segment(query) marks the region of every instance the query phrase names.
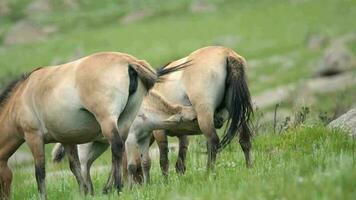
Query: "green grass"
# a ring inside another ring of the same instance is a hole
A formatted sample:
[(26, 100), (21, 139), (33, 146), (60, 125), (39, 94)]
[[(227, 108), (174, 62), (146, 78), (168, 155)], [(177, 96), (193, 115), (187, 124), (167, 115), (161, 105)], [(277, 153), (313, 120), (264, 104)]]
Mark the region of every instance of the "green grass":
[[(61, 0), (54, 0), (55, 10), (49, 15), (30, 18), (40, 24), (57, 26), (60, 31), (45, 41), (8, 47), (0, 47), (0, 86), (5, 85), (10, 79), (39, 66), (47, 66), (56, 61), (66, 62), (71, 59), (77, 48), (82, 49), (84, 55), (100, 51), (117, 51), (126, 52), (148, 61), (154, 66), (159, 66), (171, 60), (182, 57), (201, 47), (216, 44), (216, 39), (225, 36), (236, 36), (237, 42), (229, 46), (250, 61), (258, 61), (258, 66), (248, 69), (249, 86), (254, 95), (267, 89), (294, 82), (309, 79), (325, 49), (313, 50), (306, 49), (306, 37), (312, 33), (328, 36), (332, 40), (349, 33), (356, 32), (356, 28), (353, 24), (356, 17), (356, 2), (349, 0), (302, 0), (298, 1), (272, 0), (259, 1), (255, 0), (211, 0), (218, 8), (217, 12), (196, 14), (189, 12), (190, 0), (176, 1), (171, 0), (158, 4), (158, 0), (143, 1), (137, 0), (132, 2), (111, 0), (99, 1), (93, 0), (81, 1), (81, 9), (73, 10), (64, 8)], [(351, 106), (355, 100), (354, 95), (349, 95), (345, 98), (339, 98), (342, 93), (351, 94), (356, 88), (352, 87), (340, 92), (317, 96), (318, 104), (311, 108), (314, 116), (311, 120), (314, 125), (303, 126), (279, 135), (271, 134), (269, 130), (262, 130), (262, 134), (255, 137), (253, 143), (254, 167), (248, 170), (244, 166), (244, 160), (240, 148), (236, 142), (219, 155), (215, 172), (207, 175), (205, 168), (206, 161), (204, 137), (200, 136), (192, 138), (188, 158), (187, 175), (177, 176), (174, 172), (173, 162), (177, 152), (169, 154), (172, 161), (169, 182), (164, 182), (159, 169), (158, 158), (153, 159), (152, 181), (150, 185), (138, 186), (131, 190), (125, 188), (119, 198), (126, 199), (356, 199), (354, 182), (356, 178), (355, 155), (355, 141), (338, 132), (331, 132), (314, 122), (318, 112), (331, 112), (336, 108), (335, 101), (344, 106)], [(50, 175), (59, 172), (68, 172), (68, 164), (52, 165), (49, 160), (50, 144), (46, 147), (47, 157), (47, 186), (49, 199), (80, 199), (77, 185), (72, 175)], [(37, 191), (32, 164), (17, 166), (13, 166), (14, 180), (12, 186), (12, 199), (37, 199)], [(5, 32), (17, 21), (25, 17), (23, 10), (31, 0), (7, 0), (14, 11), (11, 15), (0, 18), (0, 44)], [(119, 18), (139, 7), (154, 10), (154, 15), (139, 22), (123, 25), (119, 23)], [(106, 181), (109, 168), (92, 173), (97, 195), (85, 199), (117, 199), (117, 194), (106, 196), (100, 194), (101, 189)], [(95, 164), (95, 166), (111, 166), (110, 153), (106, 152)], [(354, 40), (346, 45), (352, 52), (356, 53), (356, 44)], [(280, 56), (284, 60), (277, 62), (269, 61), (276, 56)], [(285, 105), (289, 108), (293, 105)]]
[[(176, 176), (172, 164), (169, 179), (166, 183), (161, 175), (157, 159), (153, 159), (152, 178), (152, 184), (135, 187), (131, 190), (125, 188), (119, 197), (123, 199), (354, 199), (356, 195), (353, 183), (356, 177), (355, 141), (341, 132), (332, 132), (324, 128), (317, 126), (311, 127), (298, 128), (279, 135), (267, 134), (256, 136), (253, 142), (253, 150), (254, 166), (251, 170), (245, 168), (243, 155), (238, 145), (235, 141), (227, 150), (219, 154), (215, 171), (209, 174), (206, 173), (206, 155), (202, 154), (203, 145), (192, 144), (188, 155), (187, 172), (184, 176)], [(47, 176), (47, 184), (49, 199), (70, 199), (79, 198), (77, 185), (72, 175)], [(20, 167), (15, 169), (13, 188), (13, 199), (36, 199), (37, 195), (35, 180), (32, 173)], [(116, 193), (106, 196), (99, 194), (106, 180), (108, 171), (104, 171), (93, 173), (93, 179), (97, 193), (96, 197), (90, 197), (86, 199), (100, 199), (117, 198)], [(57, 167), (47, 163), (47, 168), (49, 172), (67, 170), (66, 162)], [(175, 154), (170, 153), (171, 161), (175, 161)], [(106, 162), (109, 166), (109, 160), (101, 160), (102, 164)]]
[(16, 46), (0, 49), (0, 69), (1, 85), (8, 81), (9, 77), (13, 77), (22, 72), (28, 71), (39, 66), (48, 66), (55, 60), (67, 61), (77, 48), (82, 48), (85, 55), (100, 51), (118, 51), (127, 52), (148, 61), (154, 66), (159, 66), (173, 59), (179, 58), (203, 46), (215, 44), (216, 38), (228, 35), (236, 35), (239, 39), (239, 43), (229, 46), (248, 59), (260, 59), (293, 51), (298, 53), (295, 64), (285, 73), (279, 69), (279, 65), (270, 66), (261, 64), (257, 71), (252, 70), (251, 74), (261, 75), (260, 69), (269, 68), (268, 73), (277, 72), (276, 76), (281, 78), (262, 85), (256, 81), (251, 82), (252, 91), (257, 93), (266, 88), (308, 77), (321, 53), (308, 50), (305, 46), (306, 35), (310, 33), (319, 33), (334, 37), (356, 31), (356, 27), (350, 26), (356, 17), (354, 1), (308, 1), (294, 5), (284, 1), (269, 1), (261, 2), (239, 1), (228, 1), (220, 4), (218, 11), (205, 14), (193, 14), (180, 8), (175, 12), (159, 14), (137, 23), (126, 25), (118, 24), (119, 17), (109, 19), (99, 16), (92, 20), (89, 15), (88, 22), (95, 20), (102, 23), (83, 25), (74, 15), (85, 14), (88, 10), (78, 13), (66, 14), (67, 20), (57, 20), (51, 17), (47, 20), (62, 27), (62, 23), (75, 23), (63, 26), (59, 33), (44, 42)]

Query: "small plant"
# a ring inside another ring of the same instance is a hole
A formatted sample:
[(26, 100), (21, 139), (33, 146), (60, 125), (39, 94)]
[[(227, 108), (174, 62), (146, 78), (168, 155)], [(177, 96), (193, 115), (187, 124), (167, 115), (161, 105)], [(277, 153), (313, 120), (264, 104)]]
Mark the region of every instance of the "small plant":
[(253, 134), (254, 136), (255, 134), (255, 136), (260, 134), (260, 130), (262, 129), (263, 125), (261, 121), (264, 115), (262, 111), (261, 113), (258, 107), (257, 107), (253, 110), (255, 110), (254, 119), (252, 123), (251, 121), (251, 130)]
[(290, 123), (291, 119), (290, 116), (287, 116), (283, 122), (280, 126), (278, 133), (279, 134), (286, 132), (290, 127)]
[(327, 112), (320, 112), (318, 116), (323, 125), (326, 125), (330, 123), (333, 119), (332, 115), (331, 117)]
[(293, 126), (296, 127), (302, 124), (306, 121), (307, 117), (310, 112), (310, 111), (309, 107), (302, 107), (301, 110), (297, 111), (295, 115), (294, 120)]
[(274, 135), (276, 133), (277, 121), (277, 111), (280, 105), (281, 104), (277, 104), (275, 105), (274, 116), (274, 127), (273, 125), (274, 131)]

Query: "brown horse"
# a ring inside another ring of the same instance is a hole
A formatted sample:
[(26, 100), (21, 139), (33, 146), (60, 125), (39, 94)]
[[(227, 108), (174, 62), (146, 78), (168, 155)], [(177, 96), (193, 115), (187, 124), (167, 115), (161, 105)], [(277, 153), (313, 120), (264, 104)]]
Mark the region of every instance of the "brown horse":
[(39, 191), (42, 199), (47, 199), (45, 184), (45, 160), (44, 143), (59, 142), (63, 144), (65, 151), (69, 154), (70, 167), (80, 186), (81, 191), (86, 193), (87, 187), (81, 175), (79, 160), (77, 154), (77, 144), (103, 140), (108, 141), (111, 146), (112, 153), (114, 185), (118, 191), (122, 188), (120, 167), (126, 134), (139, 109), (143, 98), (161, 76), (168, 74), (182, 68), (185, 64), (177, 66), (172, 69), (161, 70), (157, 72), (146, 62), (126, 54), (114, 52), (105, 52), (96, 54), (65, 64), (57, 66), (40, 68), (34, 71), (9, 85), (0, 97), (0, 199), (9, 199), (12, 177), (12, 173), (7, 163), (9, 158), (25, 141), (30, 148), (35, 162), (35, 174)]

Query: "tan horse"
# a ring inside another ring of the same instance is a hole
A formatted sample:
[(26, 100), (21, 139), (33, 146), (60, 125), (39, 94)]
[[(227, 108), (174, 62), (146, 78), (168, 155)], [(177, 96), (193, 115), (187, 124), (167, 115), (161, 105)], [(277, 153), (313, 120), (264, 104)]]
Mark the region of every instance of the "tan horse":
[[(152, 130), (162, 129), (167, 130), (167, 134), (184, 138), (187, 135), (191, 135), (203, 133), (206, 137), (208, 142), (208, 168), (213, 167), (219, 146), (221, 149), (229, 143), (240, 128), (240, 143), (245, 155), (246, 165), (251, 166), (250, 153), (251, 144), (250, 139), (251, 134), (248, 127), (249, 117), (252, 112), (252, 108), (249, 91), (247, 85), (244, 71), (245, 65), (245, 60), (230, 49), (222, 47), (206, 47), (196, 51), (187, 57), (171, 63), (164, 68), (169, 69), (175, 65), (187, 62), (188, 60), (192, 60), (192, 65), (184, 70), (171, 74), (165, 77), (167, 81), (155, 85), (148, 95), (144, 98), (143, 103), (138, 114), (131, 127), (129, 137), (125, 144), (128, 157), (128, 169), (130, 174), (131, 182), (141, 165), (145, 181), (149, 182), (150, 159), (148, 153)], [(104, 143), (94, 143), (85, 145), (79, 145), (79, 150), (83, 172), (87, 172), (84, 176), (90, 176), (87, 166), (91, 166), (92, 163), (106, 148)], [(198, 120), (194, 122), (187, 120), (182, 123), (179, 120), (171, 118), (173, 123), (167, 124), (165, 119), (175, 111), (174, 107), (168, 105), (175, 105), (192, 106), (196, 112)], [(223, 122), (227, 112), (227, 117), (231, 122), (228, 130), (221, 143), (216, 133), (215, 127), (222, 117)], [(167, 174), (166, 164), (161, 163), (163, 174)], [(110, 189), (110, 177), (104, 190)], [(160, 158), (165, 162), (164, 156)], [(138, 159), (141, 154), (141, 161)]]
[(112, 152), (114, 184), (117, 190), (121, 190), (121, 176), (120, 167), (125, 137), (128, 130), (138, 111), (143, 98), (161, 76), (180, 69), (183, 65), (178, 66), (172, 69), (161, 70), (157, 72), (146, 62), (126, 54), (113, 52), (105, 52), (96, 54), (62, 65), (38, 69), (14, 82), (4, 91), (0, 97), (0, 199), (9, 199), (12, 176), (11, 171), (7, 164), (9, 158), (18, 148), (25, 141), (32, 151), (35, 163), (35, 173), (39, 191), (42, 199), (46, 199), (45, 176), (45, 159), (44, 144), (54, 142), (61, 142), (69, 156), (70, 167), (80, 185), (81, 191), (86, 192), (87, 188), (81, 175), (79, 160), (77, 154), (77, 148), (75, 144), (102, 140), (102, 136), (110, 143)]
[[(158, 84), (151, 90), (165, 97), (170, 101), (182, 105), (191, 105), (194, 109), (197, 115), (197, 123), (188, 122), (185, 126), (181, 124), (178, 129), (170, 128), (178, 133), (181, 127), (194, 134), (201, 130), (207, 140), (208, 158), (207, 165), (208, 169), (213, 168), (218, 150), (226, 146), (234, 137), (239, 129), (241, 130), (240, 137), (240, 143), (244, 152), (247, 166), (251, 166), (250, 153), (251, 144), (250, 139), (251, 135), (248, 124), (250, 116), (253, 111), (250, 97), (250, 93), (246, 82), (245, 71), (246, 61), (240, 56), (230, 49), (222, 47), (206, 47), (193, 52), (189, 56), (173, 62), (164, 68), (169, 68), (191, 60), (192, 65), (184, 70), (169, 75), (165, 78), (170, 81)], [(161, 129), (163, 128), (154, 126), (142, 118), (137, 117), (134, 121), (130, 129), (129, 135), (125, 144), (128, 162), (129, 177), (132, 183), (132, 176), (136, 171), (137, 167), (135, 155), (141, 155), (141, 165), (143, 172), (144, 181), (149, 183), (149, 179), (150, 160), (148, 150), (153, 129)], [(214, 115), (218, 112), (223, 112), (228, 111), (230, 124), (226, 134), (220, 143), (214, 124)], [(182, 132), (185, 135), (190, 132)], [(142, 104), (141, 111), (144, 104)]]

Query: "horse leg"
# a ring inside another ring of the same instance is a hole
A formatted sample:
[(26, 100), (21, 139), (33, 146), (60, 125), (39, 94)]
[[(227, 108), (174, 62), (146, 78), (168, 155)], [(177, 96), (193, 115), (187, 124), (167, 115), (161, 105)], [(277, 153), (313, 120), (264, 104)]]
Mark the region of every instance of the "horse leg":
[(241, 133), (239, 135), (239, 142), (242, 149), (244, 153), (246, 165), (247, 169), (248, 168), (252, 167), (251, 154), (251, 134), (250, 136), (249, 131), (245, 130), (248, 128), (246, 124), (243, 124), (241, 129)]
[(179, 141), (179, 150), (178, 157), (176, 163), (176, 172), (179, 174), (184, 174), (186, 170), (186, 166), (185, 163), (187, 151), (189, 143), (188, 136), (180, 136), (178, 137)]
[[(147, 134), (138, 133), (134, 134), (129, 134), (125, 144), (125, 148), (127, 157), (128, 182), (129, 187), (131, 188), (135, 182), (135, 175), (140, 167), (137, 165), (141, 165), (144, 181), (145, 183), (149, 183), (150, 179), (149, 175), (149, 171), (151, 166), (151, 161), (149, 155), (149, 148), (151, 139), (150, 134)], [(136, 134), (142, 136), (143, 136), (139, 141), (137, 140), (136, 135)], [(138, 161), (138, 156), (140, 159), (139, 163)]]
[(159, 148), (160, 158), (160, 165), (162, 173), (165, 178), (168, 178), (169, 163), (168, 154), (169, 151), (168, 146), (168, 142), (167, 137), (164, 130), (156, 130), (158, 131), (154, 131), (153, 134)]
[(109, 173), (108, 179), (104, 187), (103, 188), (102, 192), (103, 194), (107, 194), (111, 192), (114, 182), (115, 176), (114, 178), (115, 163), (112, 163), (112, 167), (110, 172)]
[(81, 170), (82, 176), (86, 185), (88, 189), (88, 193), (91, 195), (94, 195), (94, 190), (92, 182), (90, 173), (90, 169), (94, 161), (108, 148), (109, 144), (110, 143), (104, 142), (99, 142), (95, 141), (95, 142), (88, 143), (79, 145), (78, 148), (79, 158), (81, 166)]
[(150, 183), (150, 176), (151, 160), (149, 155), (149, 151), (150, 137), (148, 137), (138, 141), (139, 148), (141, 157), (141, 166), (143, 174), (144, 182), (145, 183), (147, 184)]
[(69, 145), (67, 144), (62, 146), (64, 146), (64, 149), (68, 157), (69, 161), (70, 168), (76, 179), (79, 186), (80, 192), (84, 194), (85, 196), (88, 192), (88, 188), (84, 181), (84, 180), (81, 173), (81, 168), (79, 160), (78, 153), (77, 145)]
[(21, 145), (24, 141), (24, 140), (14, 137), (12, 138), (4, 136), (1, 136), (0, 139), (0, 191), (0, 198), (1, 200), (5, 200), (10, 199), (10, 194), (12, 178), (12, 173), (7, 163), (9, 158)]
[(35, 173), (38, 189), (40, 193), (40, 197), (42, 200), (47, 199), (47, 194), (46, 189), (45, 178), (46, 174), (45, 169), (45, 159), (44, 142), (40, 132), (26, 132), (25, 134), (25, 138), (26, 142), (30, 149), (33, 155), (35, 164)]
[(121, 166), (124, 147), (124, 141), (119, 134), (117, 123), (118, 117), (110, 117), (103, 120), (100, 120), (101, 129), (103, 134), (108, 141), (111, 146), (112, 156), (112, 173), (114, 180), (114, 186), (117, 190), (119, 194), (122, 188), (121, 173)]
[(209, 107), (210, 106), (203, 106), (199, 105), (201, 106), (197, 106), (196, 110), (198, 117), (198, 123), (201, 130), (204, 135), (207, 139), (207, 150), (208, 154), (207, 169), (209, 170), (214, 168), (214, 166), (217, 154), (217, 151), (219, 143), (219, 138), (216, 132), (214, 125), (214, 111), (213, 113)]

